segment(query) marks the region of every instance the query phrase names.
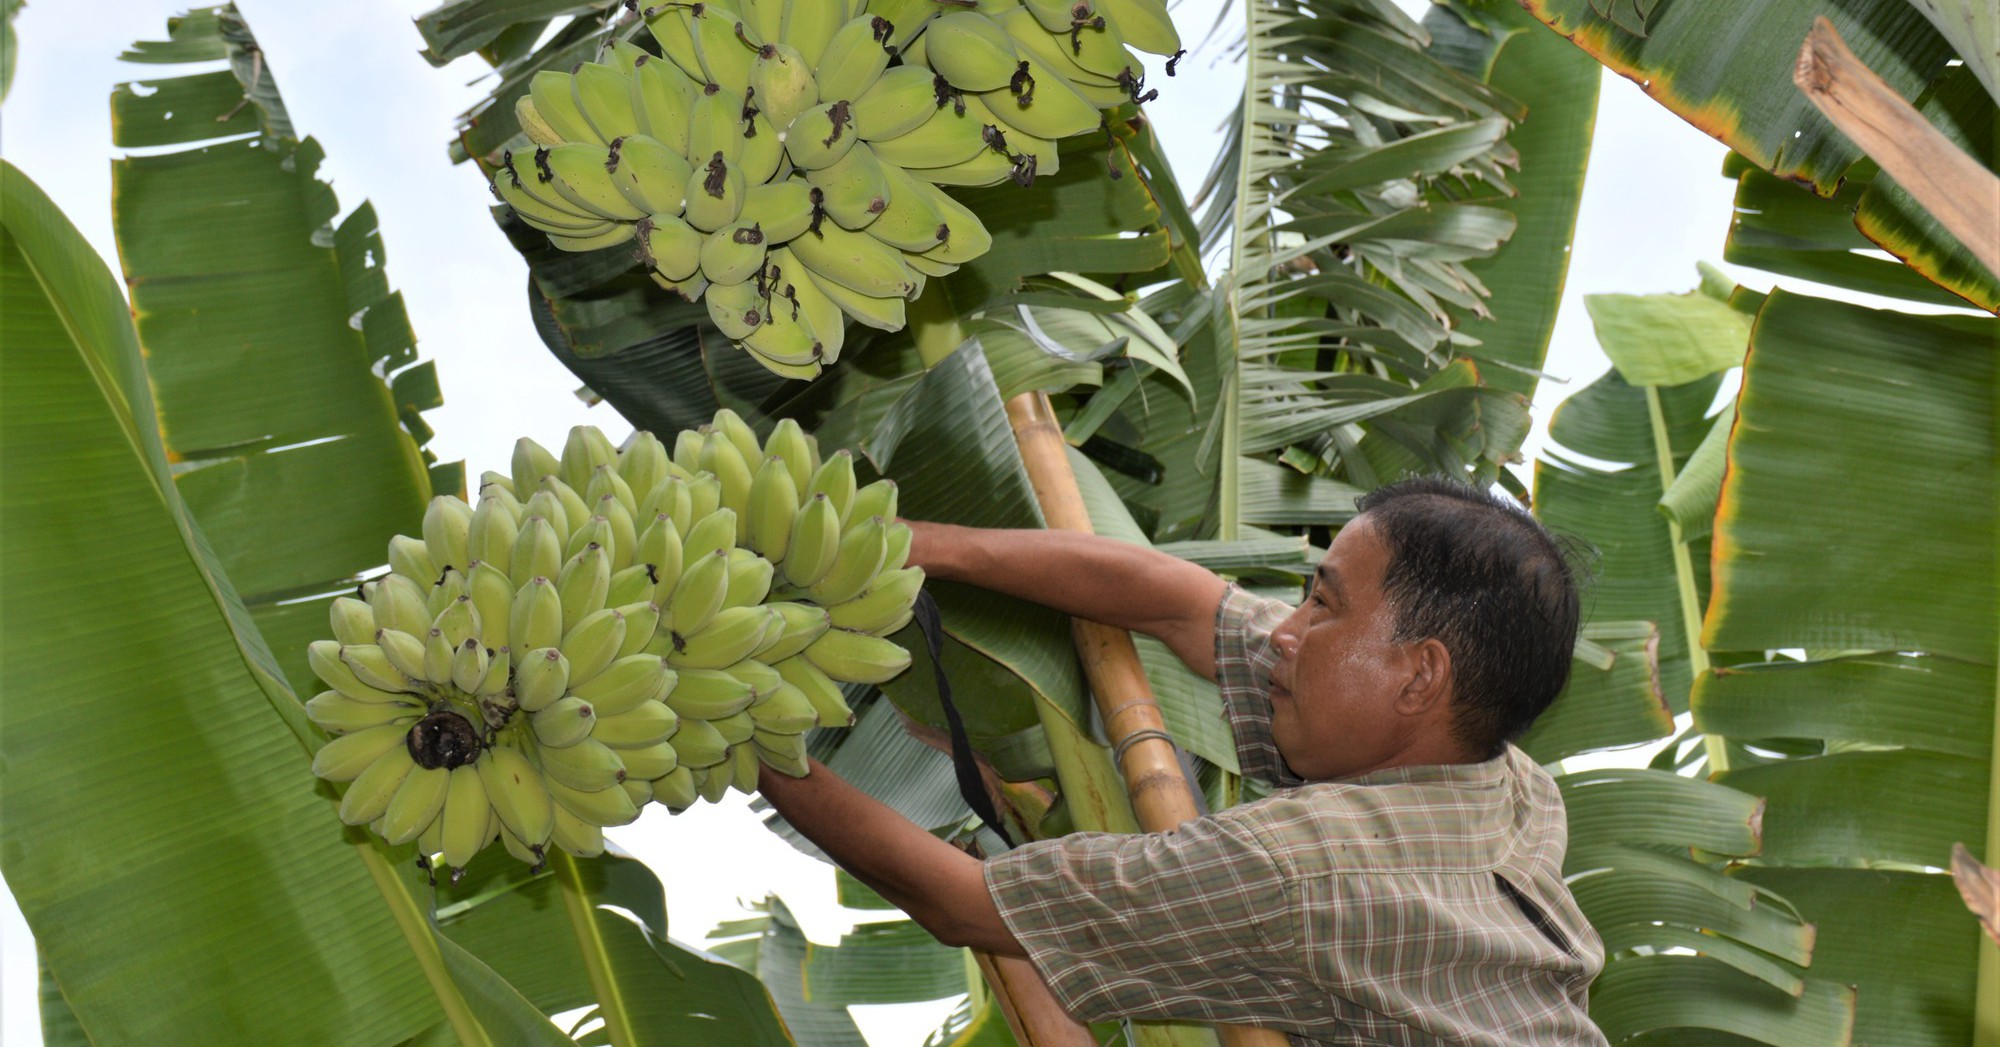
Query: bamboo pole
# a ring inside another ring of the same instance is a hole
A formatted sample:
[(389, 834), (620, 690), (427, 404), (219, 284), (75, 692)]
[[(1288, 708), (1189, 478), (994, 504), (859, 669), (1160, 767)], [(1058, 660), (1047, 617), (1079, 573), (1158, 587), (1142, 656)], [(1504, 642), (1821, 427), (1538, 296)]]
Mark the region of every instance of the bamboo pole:
[[(1078, 619), (1072, 622), (1076, 645), (1109, 739), (1123, 757), (1118, 761), (1142, 829), (1149, 832), (1167, 831), (1200, 816), (1191, 784), (1185, 777), (1130, 635), (1124, 630)], [(1027, 392), (1007, 400), (1006, 409), (1032, 485), (1049, 528), (1095, 533), (1068, 460), (1067, 445), (1045, 393)], [(1288, 1039), (1277, 1031), (1237, 1025), (1219, 1025), (1215, 1027), (1226, 1047), (1284, 1047)]]
[(1823, 114), (1959, 239), (1989, 271), (2000, 275), (2000, 178), (1949, 140), (1851, 52), (1827, 18), (1818, 17), (1807, 36), (1794, 68), (1793, 81)]

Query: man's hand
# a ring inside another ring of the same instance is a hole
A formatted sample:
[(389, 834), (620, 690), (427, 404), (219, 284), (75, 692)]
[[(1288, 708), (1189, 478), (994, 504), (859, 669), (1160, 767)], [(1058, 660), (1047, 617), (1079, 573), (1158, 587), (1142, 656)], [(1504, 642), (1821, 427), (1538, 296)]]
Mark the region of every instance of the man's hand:
[(843, 868), (897, 906), (945, 945), (969, 947), (1005, 956), (1026, 957), (1026, 953), (1004, 923), (984, 883), (980, 861), (921, 828), (812, 760), (808, 776), (795, 779), (764, 766), (760, 775), (759, 792), (793, 826)]
[(1112, 539), (1067, 531), (982, 529), (905, 520), (912, 529), (910, 564), (922, 567), (931, 580), (961, 582), (1037, 603), (1076, 617), (1153, 636), (1167, 644), (1191, 669), (1210, 679), (1214, 679), (1214, 621), (1227, 585), (1220, 577), (1201, 567), (1146, 547)]

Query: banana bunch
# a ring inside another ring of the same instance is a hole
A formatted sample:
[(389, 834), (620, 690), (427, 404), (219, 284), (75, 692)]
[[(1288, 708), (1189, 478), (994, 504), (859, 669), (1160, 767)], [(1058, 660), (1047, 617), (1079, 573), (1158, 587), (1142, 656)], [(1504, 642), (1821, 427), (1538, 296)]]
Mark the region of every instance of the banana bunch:
[(725, 408), (708, 427), (679, 434), (673, 450), (643, 431), (621, 451), (594, 427), (573, 428), (560, 456), (525, 438), (517, 443), (509, 474), (485, 473), (477, 508), (450, 496), (431, 501), (419, 537), (398, 535), (388, 544), (389, 573), (330, 605), (332, 638), (309, 645), (311, 668), (330, 688), (305, 704), (310, 719), (335, 736), (314, 758), (315, 775), (349, 784), (339, 814), (460, 873), (473, 856), (497, 838), (519, 859), (539, 866), (550, 844), (581, 856), (602, 853), (604, 828), (632, 823), (649, 800), (676, 810), (755, 786), (760, 762), (797, 776), (806, 773), (805, 731), (853, 722), (839, 682), (880, 682), (909, 665), (909, 654), (882, 636), (907, 622), (923, 573), (906, 567), (909, 528), (894, 521), (895, 488), (888, 480), (856, 490), (851, 456), (842, 452), (821, 463), (814, 440), (788, 419), (765, 441)]
[(939, 187), (1031, 181), (1058, 168), (1057, 140), (1100, 127), (1100, 109), (1149, 98), (1130, 47), (1173, 55), (1179, 42), (1162, 0), (978, 0), (951, 7), (932, 0), (741, 0), (740, 9), (710, 2), (669, 2), (645, 9), (646, 24), (662, 55), (616, 39), (596, 62), (536, 73), (515, 112), (534, 152), (507, 155), (491, 173), (495, 195), (560, 248), (581, 252), (633, 242), (656, 282), (691, 301), (704, 300), (717, 327), (772, 372), (807, 380), (838, 359), (848, 319), (890, 332), (905, 326), (905, 302), (991, 247), (981, 220)]

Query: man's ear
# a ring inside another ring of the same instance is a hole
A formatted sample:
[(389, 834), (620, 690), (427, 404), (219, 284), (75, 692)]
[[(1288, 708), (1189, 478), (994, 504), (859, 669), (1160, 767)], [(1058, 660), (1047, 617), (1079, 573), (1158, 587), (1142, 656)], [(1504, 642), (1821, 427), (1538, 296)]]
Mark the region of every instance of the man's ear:
[(1418, 715), (1434, 707), (1448, 706), (1452, 698), (1451, 656), (1449, 650), (1438, 638), (1430, 637), (1406, 647), (1409, 675), (1404, 687), (1394, 700), (1393, 707), (1398, 714)]

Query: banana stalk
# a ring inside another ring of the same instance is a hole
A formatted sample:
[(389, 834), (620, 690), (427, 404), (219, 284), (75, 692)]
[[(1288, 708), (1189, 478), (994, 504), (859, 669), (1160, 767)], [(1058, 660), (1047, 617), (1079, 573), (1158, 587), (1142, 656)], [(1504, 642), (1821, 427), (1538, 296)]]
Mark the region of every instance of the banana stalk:
[[(1078, 619), (1072, 623), (1077, 648), (1113, 749), (1125, 752), (1120, 766), (1133, 807), (1144, 832), (1168, 831), (1199, 815), (1191, 783), (1186, 779), (1128, 631)], [(1067, 456), (1067, 446), (1046, 394), (1028, 391), (1009, 400), (1005, 407), (1038, 501), (1049, 527), (1092, 534), (1093, 529)], [(1216, 1029), (1225, 1047), (1283, 1047), (1287, 1037), (1274, 1030), (1222, 1024)]]
[(1024, 959), (1000, 956), (977, 950), (969, 950), (998, 1003), (1016, 1042), (1022, 1047), (1094, 1047), (1095, 1041), (1087, 1026), (1077, 1022), (1063, 1011), (1032, 964)]

